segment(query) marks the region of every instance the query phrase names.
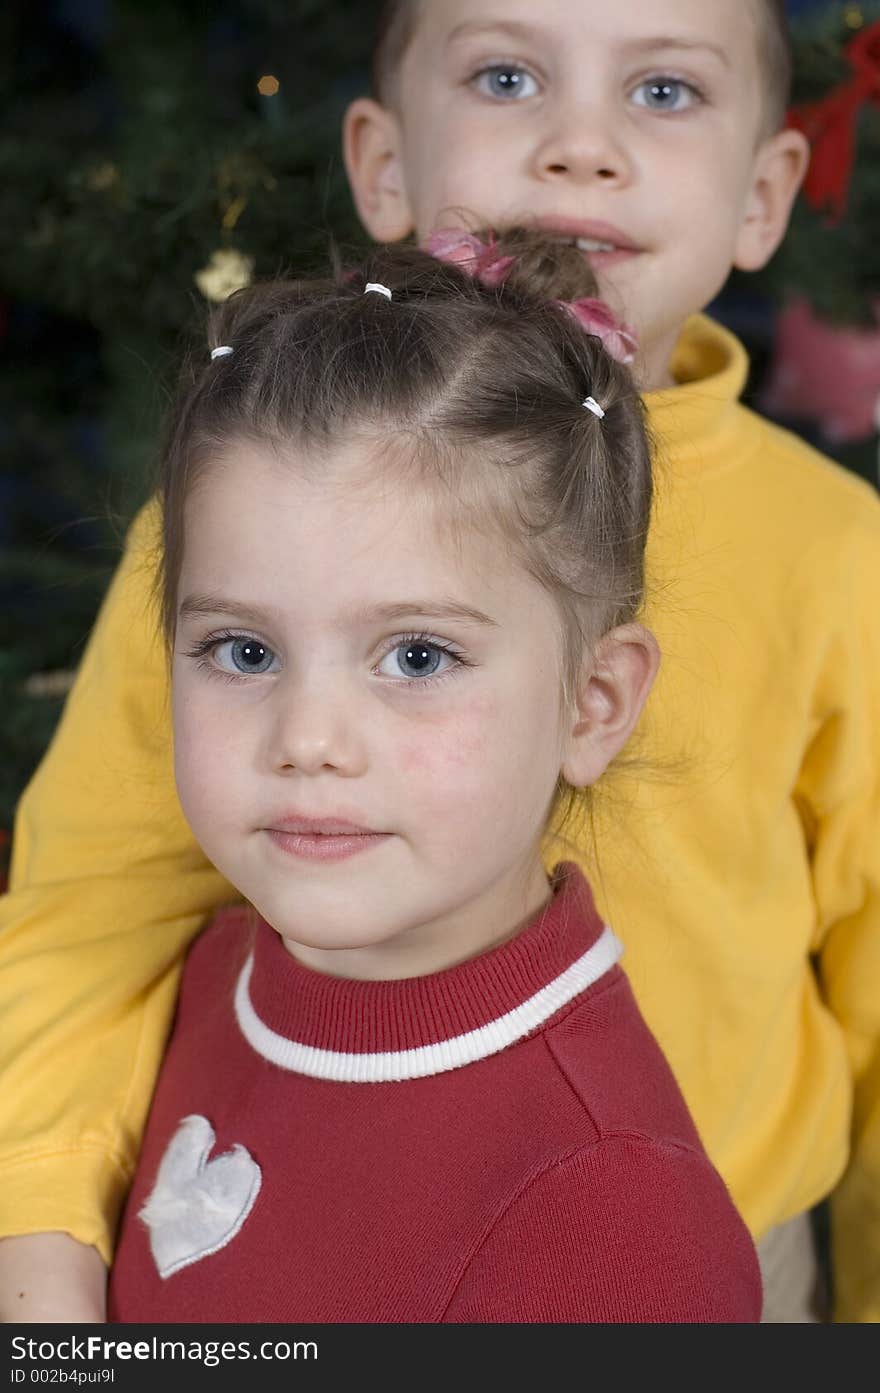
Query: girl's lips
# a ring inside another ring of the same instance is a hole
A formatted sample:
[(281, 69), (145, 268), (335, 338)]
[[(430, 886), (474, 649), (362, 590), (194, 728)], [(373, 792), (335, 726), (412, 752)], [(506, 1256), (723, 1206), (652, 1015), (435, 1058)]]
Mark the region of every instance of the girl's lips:
[(282, 852), (300, 859), (314, 861), (338, 861), (368, 850), (388, 840), (390, 834), (384, 833), (340, 831), (336, 833), (288, 831), (267, 827), (266, 832), (270, 842)]

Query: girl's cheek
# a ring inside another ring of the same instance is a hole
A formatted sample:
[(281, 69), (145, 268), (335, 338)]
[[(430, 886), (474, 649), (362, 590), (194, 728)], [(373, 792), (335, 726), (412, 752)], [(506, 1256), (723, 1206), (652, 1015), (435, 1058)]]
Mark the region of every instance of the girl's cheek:
[(423, 775), (440, 776), (451, 771), (459, 772), (479, 761), (483, 743), (478, 740), (463, 741), (457, 744), (453, 742), (433, 742), (426, 740), (408, 743), (400, 747), (398, 765), (405, 773), (418, 773)]
[(174, 714), (174, 739), (175, 769), (178, 782), (193, 799), (210, 798), (233, 782), (239, 771), (239, 747), (242, 737), (241, 727), (209, 710), (196, 702), (176, 706)]
[(475, 701), (464, 713), (458, 712), (453, 719), (428, 721), (416, 732), (409, 730), (398, 746), (399, 767), (406, 771), (439, 776), (451, 771), (460, 776), (463, 770), (478, 771), (492, 764), (493, 731), (497, 726), (494, 704), (487, 701)]

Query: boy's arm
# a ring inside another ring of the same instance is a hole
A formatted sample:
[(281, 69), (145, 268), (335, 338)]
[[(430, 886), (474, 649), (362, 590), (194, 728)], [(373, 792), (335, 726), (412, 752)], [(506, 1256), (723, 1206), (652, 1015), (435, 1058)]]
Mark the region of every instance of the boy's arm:
[(876, 607), (880, 588), (880, 507), (866, 495), (863, 524), (846, 537), (838, 555), (814, 554), (820, 581), (836, 595), (837, 624), (816, 680), (815, 733), (801, 771), (797, 792), (812, 845), (813, 882), (819, 922), (817, 963), (825, 1000), (844, 1030), (849, 1064), (855, 1087), (850, 1163), (831, 1199), (834, 1314), (836, 1321), (880, 1322), (880, 626)]
[(152, 503), (132, 526), (122, 563), (111, 585), (53, 743), (18, 807), (9, 894), (0, 900), (0, 1236), (59, 1230), (93, 1246), (109, 1262), (116, 1223), (132, 1171), (174, 1005), (180, 964), (187, 944), (214, 906), (236, 896), (198, 850), (179, 810), (173, 784), (166, 656), (152, 599), (159, 511)]
[(64, 1233), (42, 1233), (33, 1235), (0, 1239), (0, 1323), (53, 1322), (102, 1323), (106, 1320), (106, 1295), (107, 1269), (96, 1249), (81, 1244)]

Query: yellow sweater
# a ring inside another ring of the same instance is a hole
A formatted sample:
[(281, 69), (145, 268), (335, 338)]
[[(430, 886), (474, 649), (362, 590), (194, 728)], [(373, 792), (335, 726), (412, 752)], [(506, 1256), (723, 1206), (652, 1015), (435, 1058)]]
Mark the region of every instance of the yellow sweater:
[[(658, 449), (657, 504), (649, 549), (650, 621), (665, 654), (633, 768), (610, 779), (596, 809), (598, 872), (583, 829), (577, 858), (594, 880), (601, 907), (625, 944), (624, 961), (644, 1011), (677, 1074), (704, 1140), (755, 1237), (833, 1192), (837, 1317), (846, 1320), (880, 1320), (880, 540), (880, 505), (870, 488), (738, 404), (747, 362), (738, 341), (703, 317), (687, 325), (673, 366), (679, 386), (647, 398)], [(151, 599), (157, 514), (152, 504), (137, 518), (52, 746), (21, 802), (15, 831), (12, 891), (0, 904), (0, 1099), (0, 1233), (65, 1229), (109, 1255), (173, 1010), (182, 953), (208, 914), (234, 894), (196, 848), (173, 790), (165, 661)], [(571, 849), (547, 847), (548, 864)]]

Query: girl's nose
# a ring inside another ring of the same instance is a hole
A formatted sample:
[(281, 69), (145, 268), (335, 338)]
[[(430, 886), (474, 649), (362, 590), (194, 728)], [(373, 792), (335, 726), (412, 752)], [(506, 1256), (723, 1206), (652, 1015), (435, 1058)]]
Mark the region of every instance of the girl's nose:
[(309, 682), (287, 682), (278, 686), (269, 739), (269, 762), (274, 771), (283, 774), (295, 773), (314, 775), (324, 771), (332, 771), (344, 777), (355, 777), (365, 772), (367, 761), (365, 741), (362, 737), (363, 723), (358, 714), (359, 703), (354, 693), (347, 689), (342, 679)]
[(581, 183), (597, 180), (606, 184), (625, 186), (632, 178), (631, 158), (624, 144), (622, 131), (607, 113), (590, 104), (572, 102), (553, 110), (535, 149), (535, 173), (543, 180), (566, 179)]

